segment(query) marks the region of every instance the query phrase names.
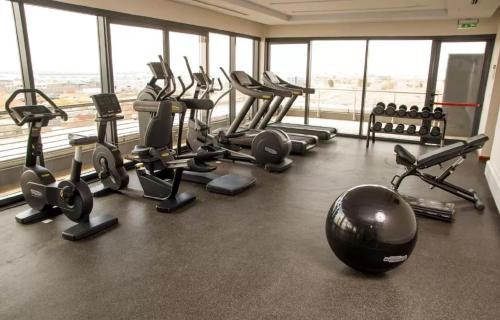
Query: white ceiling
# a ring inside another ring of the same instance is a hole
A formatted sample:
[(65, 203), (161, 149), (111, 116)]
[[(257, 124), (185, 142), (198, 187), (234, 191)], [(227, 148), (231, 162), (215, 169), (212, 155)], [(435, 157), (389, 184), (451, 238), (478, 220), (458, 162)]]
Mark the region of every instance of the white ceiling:
[(484, 18), (491, 17), (500, 4), (500, 0), (251, 0), (173, 0), (216, 11), (269, 25), (338, 22), (353, 22), (412, 20), (450, 19), (465, 18)]

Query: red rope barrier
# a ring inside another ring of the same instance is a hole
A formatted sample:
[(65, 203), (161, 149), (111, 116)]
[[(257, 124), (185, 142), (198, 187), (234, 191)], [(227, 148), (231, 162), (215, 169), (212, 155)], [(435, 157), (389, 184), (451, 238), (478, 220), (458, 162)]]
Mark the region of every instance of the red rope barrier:
[(481, 105), (478, 103), (470, 103), (452, 102), (433, 102), (433, 105), (449, 106), (454, 107), (478, 107)]

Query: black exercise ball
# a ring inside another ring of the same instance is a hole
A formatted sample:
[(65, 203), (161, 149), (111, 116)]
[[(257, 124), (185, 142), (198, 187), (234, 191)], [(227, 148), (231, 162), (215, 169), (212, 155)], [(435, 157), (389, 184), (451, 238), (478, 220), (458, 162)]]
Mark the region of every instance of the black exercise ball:
[(349, 189), (338, 197), (331, 207), (326, 220), (326, 233), (329, 244), (336, 256), (347, 265), (359, 271), (366, 273), (383, 273), (400, 265), (407, 260), (414, 248), (417, 238), (417, 222), (412, 208), (399, 194), (388, 188), (377, 185), (361, 185)]

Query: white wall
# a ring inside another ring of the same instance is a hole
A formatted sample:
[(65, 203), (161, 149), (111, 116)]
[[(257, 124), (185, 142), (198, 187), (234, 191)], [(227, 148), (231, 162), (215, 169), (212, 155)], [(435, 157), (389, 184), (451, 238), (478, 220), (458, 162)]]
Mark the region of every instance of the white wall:
[[(500, 25), (499, 25), (493, 51), (486, 89), (485, 88), (485, 93), (482, 113), (480, 122), (479, 131), (480, 133), (484, 133), (490, 137), (490, 140), (480, 152), (480, 156), (487, 158), (491, 156), (493, 142), (496, 135), (495, 133), (500, 103)], [(500, 136), (498, 136), (500, 140)]]
[(259, 37), (264, 36), (267, 29), (265, 25), (247, 20), (227, 15), (213, 11), (167, 0), (57, 0), (61, 2), (96, 8), (160, 19), (199, 26), (212, 28), (255, 36)]
[[(495, 200), (497, 206), (500, 210), (500, 113), (497, 118), (495, 136), (498, 138), (493, 141), (492, 146), (492, 151), (490, 159), (487, 163), (485, 173), (489, 186)], [(500, 87), (497, 82), (496, 90), (500, 92)]]
[(359, 23), (312, 24), (304, 25), (285, 25), (269, 26), (267, 33), (267, 37), (344, 37), (367, 36), (420, 36), (443, 35), (463, 35), (486, 34), (497, 34), (499, 14), (490, 19), (481, 19), (478, 27), (473, 29), (465, 30), (457, 30), (457, 20), (417, 21), (405, 21), (383, 22)]

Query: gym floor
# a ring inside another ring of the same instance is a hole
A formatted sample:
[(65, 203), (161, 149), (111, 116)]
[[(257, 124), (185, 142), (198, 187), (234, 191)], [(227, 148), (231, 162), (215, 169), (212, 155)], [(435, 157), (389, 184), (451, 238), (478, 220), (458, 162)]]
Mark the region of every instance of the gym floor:
[[(255, 175), (257, 186), (234, 198), (205, 192), (202, 186), (183, 183), (181, 189), (197, 192), (197, 201), (177, 214), (163, 214), (155, 211), (153, 200), (135, 199), (116, 194), (95, 200), (94, 213), (113, 213), (120, 219), (120, 226), (93, 238), (76, 243), (62, 240), (61, 231), (73, 224), (62, 215), (50, 223), (25, 226), (15, 223), (14, 215), (27, 207), (23, 206), (0, 212), (0, 319), (354, 319), (499, 319), (500, 312), (500, 218), (484, 178), (484, 165), (471, 156), (450, 180), (477, 190), (487, 208), (478, 213), (471, 205), (442, 191), (432, 190), (416, 178), (408, 178), (400, 192), (457, 203), (456, 221), (450, 224), (418, 217), (419, 237), (414, 253), (404, 265), (383, 276), (366, 276), (350, 269), (336, 258), (327, 244), (324, 227), (327, 212), (335, 197), (351, 186), (367, 183), (388, 185), (393, 175), (404, 170), (394, 162), (393, 143), (377, 141), (367, 152), (364, 140), (337, 138), (333, 142), (323, 144), (308, 156), (294, 157), (295, 165), (285, 174), (270, 174), (261, 169), (245, 165), (222, 164), (219, 171)], [(422, 153), (429, 149), (418, 145), (407, 145), (412, 152)], [(131, 172), (131, 187), (138, 187), (135, 173)]]

